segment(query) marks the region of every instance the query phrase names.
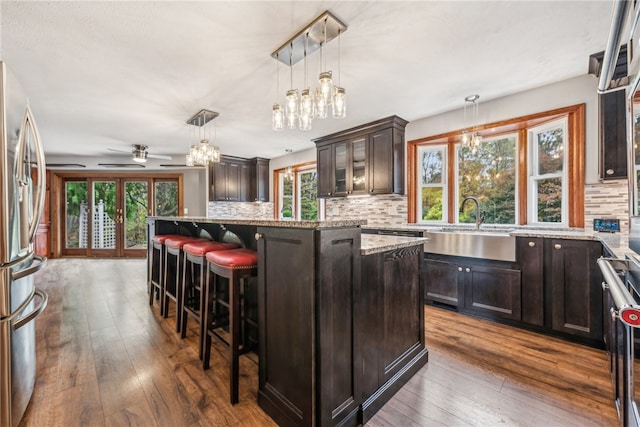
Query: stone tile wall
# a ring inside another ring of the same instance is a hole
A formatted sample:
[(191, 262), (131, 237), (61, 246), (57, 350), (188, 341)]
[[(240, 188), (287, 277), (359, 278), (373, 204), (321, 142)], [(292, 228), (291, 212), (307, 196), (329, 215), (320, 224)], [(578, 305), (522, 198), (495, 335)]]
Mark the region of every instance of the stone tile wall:
[(629, 213), (628, 182), (626, 179), (616, 180), (605, 181), (595, 184), (587, 184), (585, 187), (585, 231), (593, 230), (593, 218), (616, 218), (620, 220), (620, 224), (621, 232), (627, 233), (629, 226)]
[(407, 196), (393, 195), (385, 195), (354, 197), (336, 198), (326, 199), (325, 203), (326, 209), (326, 219), (357, 219), (364, 218), (368, 220), (368, 224), (389, 225), (407, 224)]
[(257, 219), (273, 219), (274, 211), (274, 206), (273, 202), (208, 202), (207, 217), (210, 218), (234, 218)]

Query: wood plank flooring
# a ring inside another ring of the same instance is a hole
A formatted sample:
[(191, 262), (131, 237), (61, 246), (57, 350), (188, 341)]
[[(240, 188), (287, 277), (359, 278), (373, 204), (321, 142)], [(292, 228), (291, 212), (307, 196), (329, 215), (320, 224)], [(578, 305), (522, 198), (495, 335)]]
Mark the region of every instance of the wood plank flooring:
[[(203, 372), (198, 359), (196, 330), (191, 330), (184, 341), (174, 332), (175, 320), (160, 318), (157, 305), (149, 308), (146, 290), (146, 260), (54, 259), (38, 276), (39, 287), (47, 291), (50, 298), (49, 305), (37, 321), (38, 374), (34, 395), (20, 426), (272, 426), (276, 424), (257, 406), (257, 358), (253, 355), (241, 357), (240, 403), (232, 407), (228, 401), (228, 372), (222, 351), (212, 351), (212, 369)], [(427, 306), (425, 315), (427, 348), (431, 351), (429, 362), (371, 419), (367, 426), (616, 426), (617, 422), (604, 352)]]

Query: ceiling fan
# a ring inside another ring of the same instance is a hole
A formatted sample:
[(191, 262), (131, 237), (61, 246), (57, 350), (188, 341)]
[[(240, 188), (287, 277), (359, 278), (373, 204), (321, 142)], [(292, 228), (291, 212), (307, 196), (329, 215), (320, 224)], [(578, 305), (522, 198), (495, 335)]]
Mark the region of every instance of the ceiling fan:
[(132, 144), (132, 149), (129, 151), (118, 149), (107, 148), (110, 151), (125, 153), (132, 153), (132, 160), (139, 163), (145, 163), (148, 158), (168, 160), (172, 160), (172, 156), (155, 154), (148, 153), (148, 146), (139, 144)]

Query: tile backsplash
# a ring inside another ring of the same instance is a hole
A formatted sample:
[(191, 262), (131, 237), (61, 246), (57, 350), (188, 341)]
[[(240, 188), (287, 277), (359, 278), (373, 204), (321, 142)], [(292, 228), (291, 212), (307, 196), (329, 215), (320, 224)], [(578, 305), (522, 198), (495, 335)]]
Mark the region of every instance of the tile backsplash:
[(273, 219), (274, 211), (274, 206), (273, 202), (208, 202), (207, 217), (210, 218), (236, 218), (259, 219)]
[(594, 184), (589, 184), (585, 185), (585, 230), (593, 230), (593, 218), (616, 218), (620, 220), (620, 228), (622, 233), (627, 233), (629, 228), (629, 211), (628, 182), (626, 179), (618, 180), (605, 181)]
[(406, 224), (407, 220), (407, 196), (391, 194), (385, 195), (354, 197), (336, 198), (326, 199), (326, 219), (358, 219), (362, 218), (367, 219), (369, 225), (373, 224), (384, 225), (395, 225)]

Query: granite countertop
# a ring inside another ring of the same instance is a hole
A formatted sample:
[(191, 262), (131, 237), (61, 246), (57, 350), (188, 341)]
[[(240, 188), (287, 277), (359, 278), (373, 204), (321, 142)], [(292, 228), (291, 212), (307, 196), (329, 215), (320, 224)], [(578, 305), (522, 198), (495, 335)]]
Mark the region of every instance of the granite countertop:
[(361, 247), (360, 251), (361, 255), (369, 255), (382, 252), (409, 247), (417, 245), (422, 245), (430, 239), (423, 237), (404, 237), (387, 235), (361, 234)]
[(293, 228), (317, 229), (350, 227), (356, 227), (366, 224), (368, 220), (362, 219), (328, 220), (324, 221), (304, 221), (282, 220), (248, 219), (213, 218), (189, 216), (177, 217), (165, 217), (149, 216), (148, 219), (167, 221), (205, 223), (233, 225), (246, 225), (272, 227)]
[[(508, 226), (482, 225), (480, 232), (503, 232), (516, 237), (535, 237), (580, 240), (592, 240), (601, 242), (607, 251), (617, 258), (624, 259), (627, 254), (636, 254), (628, 246), (628, 235), (624, 233), (608, 233), (572, 228), (554, 228), (522, 227), (516, 228), (512, 226)], [(462, 225), (458, 224), (442, 225), (433, 225), (411, 224), (389, 225), (367, 224), (363, 229), (408, 231), (439, 232), (467, 230), (472, 232), (477, 231), (474, 225)]]

